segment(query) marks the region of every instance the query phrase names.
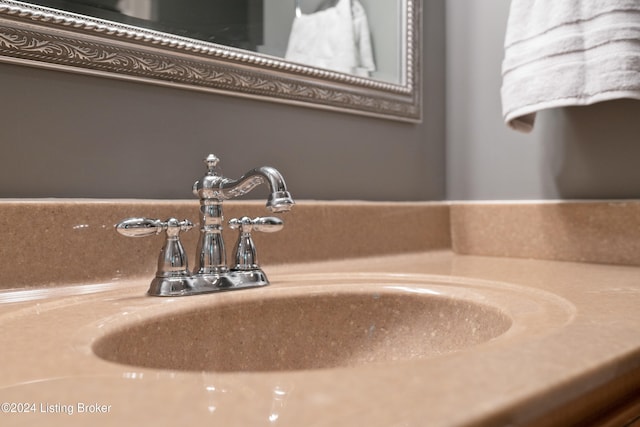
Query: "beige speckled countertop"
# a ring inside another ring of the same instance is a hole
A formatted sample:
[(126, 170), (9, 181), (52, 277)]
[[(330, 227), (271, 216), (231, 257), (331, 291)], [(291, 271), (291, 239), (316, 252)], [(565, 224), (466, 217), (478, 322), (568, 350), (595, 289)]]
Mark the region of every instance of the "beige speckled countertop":
[[(606, 414), (640, 394), (640, 266), (458, 254), (478, 240), (472, 230), (460, 235), (465, 226), (487, 229), (499, 214), (480, 221), (465, 204), (463, 213), (450, 204), (367, 204), (359, 205), (303, 203), (301, 211), (317, 217), (346, 208), (347, 223), (376, 232), (377, 214), (387, 221), (394, 209), (398, 217), (410, 211), (415, 221), (407, 226), (420, 227), (420, 218), (430, 221), (432, 239), (422, 234), (411, 243), (411, 233), (388, 234), (389, 253), (369, 248), (365, 257), (264, 263), (272, 283), (268, 288), (182, 298), (155, 298), (144, 296), (150, 279), (146, 270), (126, 277), (116, 274), (112, 279), (80, 280), (73, 267), (68, 285), (63, 274), (50, 284), (14, 287), (0, 292), (0, 347), (3, 353), (0, 368), (0, 402), (31, 405), (28, 413), (0, 413), (1, 425), (107, 425), (342, 426), (440, 426), (573, 425), (578, 422), (606, 425)], [(102, 336), (153, 316), (241, 301), (272, 293), (317, 291), (319, 286), (339, 290), (355, 283), (359, 286), (392, 286), (407, 292), (417, 289), (472, 296), (498, 308), (515, 320), (508, 332), (468, 348), (445, 354), (314, 369), (244, 372), (195, 371), (141, 367), (110, 362), (97, 357), (92, 349)], [(608, 211), (586, 221), (598, 230), (609, 220), (619, 225)], [(503, 230), (509, 225), (499, 222), (508, 247), (518, 247), (517, 238)], [(367, 238), (358, 233), (360, 245), (380, 244), (373, 232)], [(611, 240), (627, 250), (631, 244), (616, 234)], [(638, 202), (632, 202), (629, 224), (635, 225)], [(337, 245), (348, 240), (343, 234), (327, 236)], [(25, 209), (24, 204), (11, 202), (8, 211)], [(0, 278), (13, 277), (7, 271), (0, 262)], [(580, 218), (587, 205), (579, 205), (575, 214)], [(79, 208), (93, 210), (93, 202), (85, 202)], [(117, 214), (130, 210), (116, 203)], [(492, 243), (491, 251), (499, 251), (500, 245)], [(459, 225), (448, 238), (450, 226)], [(461, 224), (461, 214), (470, 217)], [(364, 217), (370, 225), (358, 223)], [(291, 227), (303, 230), (302, 223)], [(494, 290), (483, 295), (483, 288)]]

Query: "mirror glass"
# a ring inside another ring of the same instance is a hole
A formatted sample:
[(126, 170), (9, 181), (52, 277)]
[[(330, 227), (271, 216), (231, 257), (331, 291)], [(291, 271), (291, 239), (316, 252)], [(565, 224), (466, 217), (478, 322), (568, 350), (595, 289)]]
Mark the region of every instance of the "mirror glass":
[(145, 28), (285, 59), (292, 62), (399, 85), (405, 85), (406, 41), (404, 13), (407, 0), (149, 0), (30, 0), (29, 3)]

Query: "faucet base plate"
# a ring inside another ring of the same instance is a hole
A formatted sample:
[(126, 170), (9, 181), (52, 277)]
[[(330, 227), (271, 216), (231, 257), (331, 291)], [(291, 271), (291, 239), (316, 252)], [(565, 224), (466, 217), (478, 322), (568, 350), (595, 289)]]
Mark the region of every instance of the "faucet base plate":
[(186, 296), (234, 290), (245, 289), (267, 286), (269, 282), (265, 273), (260, 269), (254, 269), (250, 270), (233, 270), (225, 273), (211, 274), (200, 274), (192, 276), (162, 277), (158, 277), (154, 278), (148, 291), (148, 295), (153, 296), (167, 296), (171, 297), (182, 296)]

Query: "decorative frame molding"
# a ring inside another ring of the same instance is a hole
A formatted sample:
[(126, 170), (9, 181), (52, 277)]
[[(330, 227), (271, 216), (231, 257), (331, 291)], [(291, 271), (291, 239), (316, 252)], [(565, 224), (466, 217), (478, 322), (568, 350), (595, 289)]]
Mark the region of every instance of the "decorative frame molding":
[(406, 58), (404, 84), (398, 85), (302, 65), (247, 51), (62, 11), (13, 0), (0, 0), (0, 62), (4, 62), (150, 83), (182, 88), (339, 111), (410, 122), (422, 121), (421, 76), (421, 0), (406, 0)]

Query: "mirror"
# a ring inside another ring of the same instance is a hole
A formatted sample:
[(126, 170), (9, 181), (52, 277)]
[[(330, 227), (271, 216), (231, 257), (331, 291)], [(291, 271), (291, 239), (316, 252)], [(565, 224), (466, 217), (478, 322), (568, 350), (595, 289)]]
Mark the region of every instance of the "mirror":
[(421, 8), (420, 0), (194, 0), (34, 0), (27, 2), (0, 0), (0, 61), (126, 79), (347, 112), (413, 122), (421, 121), (420, 72), (419, 68)]

